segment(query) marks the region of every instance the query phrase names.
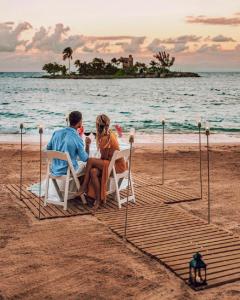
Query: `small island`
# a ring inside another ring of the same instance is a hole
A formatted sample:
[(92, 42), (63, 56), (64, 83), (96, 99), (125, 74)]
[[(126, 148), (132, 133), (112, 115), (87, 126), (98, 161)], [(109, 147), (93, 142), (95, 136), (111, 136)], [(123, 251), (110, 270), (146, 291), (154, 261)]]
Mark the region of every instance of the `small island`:
[(71, 47), (67, 47), (62, 51), (64, 61), (68, 59), (68, 68), (64, 65), (55, 62), (45, 64), (42, 69), (48, 73), (48, 75), (43, 75), (42, 78), (55, 79), (104, 79), (127, 78), (164, 78), (187, 77), (200, 77), (200, 74), (189, 72), (182, 72), (170, 71), (170, 67), (172, 67), (175, 61), (175, 57), (170, 57), (170, 54), (163, 51), (154, 55), (155, 60), (150, 61), (149, 65), (138, 61), (134, 63), (133, 56), (129, 54), (129, 57), (112, 58), (110, 62), (106, 62), (101, 58), (95, 58), (90, 62), (81, 62), (79, 59), (75, 60), (74, 65), (77, 71), (71, 71), (71, 61), (73, 58), (73, 51)]

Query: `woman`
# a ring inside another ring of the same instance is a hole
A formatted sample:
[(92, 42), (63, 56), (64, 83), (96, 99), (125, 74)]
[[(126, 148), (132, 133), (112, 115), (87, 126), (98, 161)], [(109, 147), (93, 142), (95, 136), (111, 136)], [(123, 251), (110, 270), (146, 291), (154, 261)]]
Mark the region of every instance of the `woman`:
[[(85, 175), (83, 183), (81, 187), (80, 194), (81, 198), (85, 192), (88, 197), (95, 199), (93, 211), (96, 211), (102, 201), (104, 205), (106, 202), (106, 196), (108, 176), (108, 167), (113, 155), (114, 151), (119, 150), (119, 144), (115, 135), (110, 129), (110, 120), (107, 115), (102, 114), (97, 117), (96, 122), (96, 138), (97, 148), (100, 150), (101, 158), (89, 158), (87, 163)], [(123, 173), (126, 169), (126, 164), (123, 158), (120, 159), (115, 162), (115, 168), (117, 173)]]

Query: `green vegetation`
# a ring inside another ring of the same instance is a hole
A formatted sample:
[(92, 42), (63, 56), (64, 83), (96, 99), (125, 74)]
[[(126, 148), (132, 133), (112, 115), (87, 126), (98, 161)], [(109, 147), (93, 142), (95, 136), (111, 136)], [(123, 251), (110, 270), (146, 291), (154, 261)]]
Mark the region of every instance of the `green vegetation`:
[(60, 65), (55, 62), (53, 63), (48, 63), (44, 65), (42, 69), (48, 73), (49, 74), (53, 76), (59, 75), (59, 72), (62, 76), (66, 76), (67, 70), (66, 66), (64, 65)]
[(169, 67), (173, 66), (175, 59), (174, 57), (170, 58), (170, 55), (164, 51), (165, 52), (159, 52), (154, 55), (155, 60), (150, 61), (149, 65), (138, 61), (133, 64), (133, 59), (131, 55), (127, 58), (122, 57), (118, 58), (112, 58), (110, 62), (106, 62), (101, 58), (95, 58), (90, 62), (82, 61), (78, 59), (74, 61), (74, 64), (76, 71), (72, 73), (70, 70), (73, 51), (69, 46), (62, 51), (63, 57), (63, 61), (68, 60), (68, 69), (63, 65), (57, 64), (56, 62), (52, 63), (48, 63), (44, 65), (42, 69), (47, 72), (51, 76), (43, 76), (50, 78), (122, 78), (139, 78), (150, 77), (148, 78), (157, 77), (180, 77), (193, 76), (197, 77), (199, 75), (194, 73), (171, 72)]
[(69, 62), (69, 67), (68, 71), (69, 69), (69, 75), (70, 73), (70, 60), (72, 60), (72, 57), (73, 51), (71, 47), (68, 47), (64, 49), (62, 53), (63, 55), (63, 60), (65, 61), (67, 58)]

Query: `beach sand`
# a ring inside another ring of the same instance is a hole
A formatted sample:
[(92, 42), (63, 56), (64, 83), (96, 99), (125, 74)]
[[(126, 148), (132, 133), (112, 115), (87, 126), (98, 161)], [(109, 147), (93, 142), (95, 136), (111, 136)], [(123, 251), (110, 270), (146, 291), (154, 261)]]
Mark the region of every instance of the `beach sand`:
[[(240, 299), (240, 282), (233, 283), (199, 292), (194, 292), (172, 273), (158, 262), (142, 253), (130, 245), (126, 245), (102, 223), (92, 216), (76, 217), (53, 220), (38, 221), (34, 219), (27, 209), (12, 200), (11, 195), (3, 188), (3, 184), (19, 183), (19, 162), (20, 156), (19, 145), (0, 144), (0, 157), (1, 167), (0, 171), (1, 187), (0, 199), (1, 203), (0, 218), (1, 237), (0, 242), (0, 299), (162, 299), (176, 299), (180, 300), (189, 299), (205, 299)], [(240, 144), (211, 145), (211, 192), (212, 222), (228, 230), (240, 235), (240, 225), (239, 221), (240, 211)], [(167, 145), (166, 154), (166, 184), (195, 196), (199, 196), (199, 155), (197, 145), (185, 144)], [(156, 176), (161, 176), (161, 160), (160, 145), (155, 144), (147, 145), (136, 145), (133, 161), (134, 172)], [(37, 145), (24, 145), (24, 182), (38, 181), (39, 154)], [(203, 175), (204, 179), (203, 200), (173, 205), (180, 206), (194, 214), (207, 219), (207, 186), (206, 149), (203, 148)]]

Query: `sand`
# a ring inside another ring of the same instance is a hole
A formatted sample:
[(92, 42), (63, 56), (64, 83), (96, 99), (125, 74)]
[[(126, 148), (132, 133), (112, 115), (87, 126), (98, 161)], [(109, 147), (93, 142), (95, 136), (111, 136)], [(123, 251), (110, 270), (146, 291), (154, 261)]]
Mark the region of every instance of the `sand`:
[[(0, 299), (162, 299), (202, 299), (240, 299), (240, 282), (229, 284), (200, 292), (194, 292), (172, 273), (159, 263), (122, 241), (116, 236), (102, 223), (92, 216), (76, 217), (54, 220), (37, 221), (32, 216), (23, 206), (13, 200), (8, 192), (3, 188), (3, 184), (18, 183), (19, 161), (19, 145), (0, 144), (0, 157), (1, 167), (0, 171), (1, 187), (0, 199), (1, 203), (0, 214)], [(240, 225), (239, 221), (240, 211), (240, 144), (231, 144), (223, 145), (219, 144), (211, 146), (211, 194), (212, 222), (228, 230), (240, 235)], [(166, 184), (188, 192), (195, 196), (199, 196), (199, 163), (197, 145), (181, 145), (177, 144), (167, 146), (166, 157)], [(133, 161), (134, 172), (157, 176), (161, 176), (161, 164), (160, 145), (136, 145)], [(37, 145), (24, 145), (24, 182), (38, 181), (39, 154)], [(181, 204), (175, 204), (203, 218), (207, 218), (206, 152), (204, 148), (203, 157), (204, 181), (203, 200)]]

